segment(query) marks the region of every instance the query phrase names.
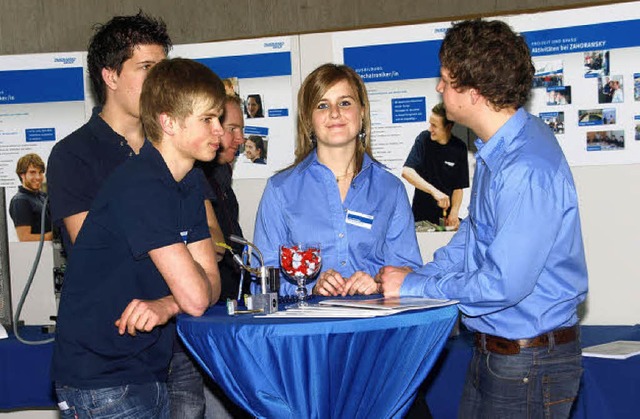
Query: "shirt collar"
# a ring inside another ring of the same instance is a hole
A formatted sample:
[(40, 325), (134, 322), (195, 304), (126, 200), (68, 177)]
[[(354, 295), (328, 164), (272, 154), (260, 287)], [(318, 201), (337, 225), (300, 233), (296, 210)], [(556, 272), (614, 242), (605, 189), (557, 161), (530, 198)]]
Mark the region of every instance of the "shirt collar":
[(109, 124), (100, 116), (103, 108), (100, 106), (95, 106), (92, 111), (92, 115), (90, 121), (90, 127), (98, 141), (119, 145), (128, 145), (125, 138), (113, 130)]
[(495, 170), (501, 162), (505, 153), (513, 150), (521, 145), (519, 134), (530, 117), (524, 108), (519, 108), (513, 116), (504, 124), (500, 128), (486, 143), (479, 138), (475, 140), (475, 144), (478, 150), (476, 154), (476, 159), (482, 159), (490, 170)]
[(298, 172), (302, 172), (306, 170), (313, 164), (322, 164), (318, 161), (317, 157), (317, 153), (316, 149), (313, 149), (306, 158), (297, 165)]
[[(323, 164), (318, 161), (317, 152), (315, 148), (304, 160), (297, 165), (298, 172), (302, 172), (308, 169), (311, 165), (316, 164), (321, 165)], [(362, 168), (360, 172), (364, 172), (367, 169), (373, 164), (377, 163), (366, 153), (364, 153)]]
[(18, 186), (18, 191), (23, 193), (32, 195), (37, 196), (38, 196), (43, 192), (39, 191), (32, 191), (28, 189), (21, 185)]
[(188, 190), (194, 185), (198, 178), (192, 168), (180, 182), (176, 182), (160, 152), (155, 148), (149, 140), (145, 139), (144, 143), (139, 153), (140, 158), (149, 162), (155, 167), (158, 168), (159, 177), (163, 183), (171, 187), (177, 186), (181, 190)]

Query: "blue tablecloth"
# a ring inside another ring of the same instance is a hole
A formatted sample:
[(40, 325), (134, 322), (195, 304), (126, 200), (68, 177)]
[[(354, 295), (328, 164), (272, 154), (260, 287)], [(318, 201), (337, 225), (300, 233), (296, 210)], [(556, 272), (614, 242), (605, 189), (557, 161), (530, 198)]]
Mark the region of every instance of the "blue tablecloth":
[[(572, 419), (615, 419), (640, 417), (640, 363), (640, 355), (623, 360), (619, 360), (583, 357), (583, 366), (584, 370), (580, 390), (571, 415)], [(467, 368), (472, 356), (472, 333), (466, 332), (449, 340), (432, 372), (426, 381), (427, 401), (435, 419), (443, 419), (456, 418)], [(581, 326), (581, 346), (585, 347), (618, 340), (640, 341), (640, 325), (633, 326)]]
[[(34, 346), (24, 344), (18, 341), (14, 334), (9, 331), (9, 338), (0, 340), (0, 409), (12, 409), (36, 407), (47, 407), (56, 406), (52, 383), (50, 379), (50, 367), (53, 343)], [(40, 327), (32, 326), (19, 328), (21, 337), (28, 340), (42, 340), (53, 337), (51, 335), (42, 333)]]
[[(584, 373), (579, 396), (574, 407), (573, 418), (635, 418), (640, 410), (640, 355), (626, 360), (583, 358)], [(0, 410), (35, 407), (42, 408), (55, 407), (55, 398), (49, 372), (53, 345), (29, 346), (23, 344), (10, 334), (9, 339), (0, 340)], [(464, 333), (459, 336), (449, 340), (427, 379), (427, 399), (434, 417), (438, 419), (457, 418), (457, 410), (468, 363), (471, 357), (471, 334)], [(256, 339), (258, 349), (254, 355), (247, 336), (238, 338), (238, 348), (225, 346), (215, 351), (229, 351), (229, 355), (219, 356), (225, 369), (223, 376), (230, 379), (225, 388), (228, 393), (238, 386), (230, 369), (238, 368), (242, 377), (261, 372), (251, 368), (243, 359), (250, 358), (261, 361), (267, 348), (263, 339), (257, 334)], [(618, 340), (631, 340), (640, 341), (640, 326), (582, 326), (582, 347)], [(246, 318), (233, 318), (234, 325), (222, 333), (228, 337), (220, 340), (230, 342), (232, 336), (250, 333), (252, 329), (243, 327), (242, 323), (252, 321)], [(394, 361), (405, 364), (406, 353), (413, 353), (411, 346), (417, 339), (409, 336), (404, 345), (393, 345)], [(373, 368), (379, 368), (380, 358), (370, 365), (363, 360), (358, 360), (357, 354), (348, 352), (344, 356), (352, 359), (366, 374)], [(26, 338), (38, 340), (52, 336), (40, 333), (40, 327), (28, 327), (20, 329)], [(385, 379), (389, 368), (386, 364), (380, 369), (373, 370), (375, 380)], [(304, 333), (318, 326), (315, 322), (297, 324), (298, 333)], [(280, 374), (291, 374), (294, 359), (280, 359), (285, 367)], [(334, 390), (335, 392), (352, 390), (359, 393), (358, 400), (363, 397), (362, 390), (348, 388), (351, 384), (345, 381), (345, 389)], [(248, 392), (241, 396), (254, 403), (258, 393), (254, 388), (255, 393)], [(325, 369), (324, 374), (335, 374), (339, 367), (333, 364)], [(207, 358), (214, 357), (213, 348), (203, 351)], [(246, 352), (244, 358), (236, 357), (234, 351)], [(321, 409), (328, 409), (330, 401), (328, 397)], [(349, 344), (339, 337), (340, 345)], [(274, 327), (276, 323), (272, 322), (264, 329)], [(325, 363), (333, 363), (333, 359), (324, 359)], [(300, 386), (308, 386), (310, 382), (304, 381)], [(214, 309), (220, 317), (222, 309)], [(355, 374), (351, 367), (347, 374)], [(437, 353), (439, 348), (434, 346), (432, 350)], [(339, 347), (338, 342), (328, 346)], [(380, 345), (377, 340), (370, 345)], [(364, 353), (370, 356), (368, 347)], [(202, 321), (206, 322), (212, 312)], [(318, 393), (318, 398), (327, 395)], [(364, 340), (362, 335), (357, 341)], [(415, 380), (419, 380), (417, 372)]]
[[(583, 357), (583, 365), (584, 371), (582, 379), (580, 393), (574, 407), (572, 418), (607, 419), (634, 418), (640, 417), (640, 356), (636, 356), (623, 360), (618, 360), (588, 357)], [(640, 325), (633, 326), (585, 326), (581, 327), (582, 335), (582, 346), (585, 347), (620, 340), (640, 341)]]
[(425, 378), (443, 346), (457, 316), (457, 308), (453, 306), (429, 310), (412, 311), (385, 317), (365, 319), (257, 319), (247, 315), (227, 316), (224, 307), (215, 306), (199, 319), (184, 315), (178, 317), (178, 333), (203, 367), (236, 403), (257, 417), (280, 418), (380, 418), (401, 417), (408, 409), (420, 384)]

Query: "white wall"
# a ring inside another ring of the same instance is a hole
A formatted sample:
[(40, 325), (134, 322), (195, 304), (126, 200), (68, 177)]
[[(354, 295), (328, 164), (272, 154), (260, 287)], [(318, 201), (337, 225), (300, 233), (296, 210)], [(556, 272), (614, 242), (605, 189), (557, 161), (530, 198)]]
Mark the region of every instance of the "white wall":
[(636, 191), (640, 181), (640, 165), (620, 165), (616, 166), (593, 166), (572, 168), (579, 195), (582, 225), (589, 275), (589, 291), (584, 320), (585, 324), (640, 324), (640, 259), (636, 252), (640, 252), (640, 218), (635, 216), (635, 210), (640, 207), (640, 196)]
[[(57, 314), (57, 310), (54, 292), (53, 267), (54, 253), (51, 241), (44, 243), (40, 259), (30, 290), (24, 303), (20, 318), (26, 325), (41, 325), (54, 324), (50, 317)], [(33, 265), (38, 246), (38, 242), (11, 242), (9, 245), (11, 282), (12, 318), (15, 314), (19, 300), (23, 292)]]

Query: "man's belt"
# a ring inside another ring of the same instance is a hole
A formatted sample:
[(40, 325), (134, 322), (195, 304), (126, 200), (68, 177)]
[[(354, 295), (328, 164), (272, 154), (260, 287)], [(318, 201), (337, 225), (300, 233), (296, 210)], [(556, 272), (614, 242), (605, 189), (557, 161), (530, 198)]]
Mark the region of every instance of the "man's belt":
[(496, 336), (480, 333), (475, 333), (475, 345), (479, 348), (484, 349), (490, 352), (505, 355), (514, 355), (520, 353), (521, 348), (544, 347), (548, 347), (552, 341), (557, 345), (569, 343), (575, 341), (578, 337), (578, 325), (570, 327), (558, 329), (532, 338), (512, 340)]

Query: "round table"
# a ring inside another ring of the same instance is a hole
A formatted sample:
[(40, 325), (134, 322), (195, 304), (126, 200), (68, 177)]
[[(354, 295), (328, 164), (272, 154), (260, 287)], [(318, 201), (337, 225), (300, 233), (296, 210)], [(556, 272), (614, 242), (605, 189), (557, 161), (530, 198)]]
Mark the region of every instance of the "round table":
[(223, 305), (211, 307), (202, 317), (179, 316), (177, 323), (178, 332), (188, 348), (202, 366), (236, 403), (256, 417), (281, 418), (378, 418), (401, 417), (409, 408), (419, 386), (424, 380), (445, 343), (457, 317), (457, 307), (453, 306), (424, 310), (409, 311), (382, 317), (351, 319), (259, 318), (249, 315), (228, 316)]

